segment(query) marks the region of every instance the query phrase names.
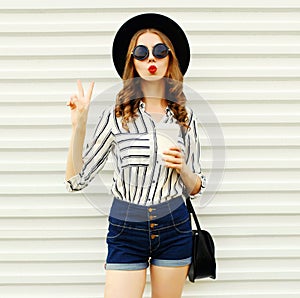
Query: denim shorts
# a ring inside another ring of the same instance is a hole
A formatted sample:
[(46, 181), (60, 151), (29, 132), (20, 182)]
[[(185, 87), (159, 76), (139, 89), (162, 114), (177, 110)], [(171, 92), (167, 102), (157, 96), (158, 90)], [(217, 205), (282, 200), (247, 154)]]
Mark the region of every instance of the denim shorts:
[(108, 253), (105, 266), (105, 270), (140, 270), (149, 267), (149, 260), (152, 265), (172, 267), (189, 265), (191, 263), (192, 249), (192, 231), (190, 217), (182, 197), (177, 197), (157, 205), (143, 206), (127, 202), (114, 198), (109, 217), (109, 226), (106, 240), (108, 247)]

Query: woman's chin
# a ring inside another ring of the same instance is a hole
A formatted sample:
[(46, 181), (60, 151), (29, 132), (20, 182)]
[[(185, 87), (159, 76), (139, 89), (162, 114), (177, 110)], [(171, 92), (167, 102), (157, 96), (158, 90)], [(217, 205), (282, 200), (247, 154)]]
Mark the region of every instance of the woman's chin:
[(148, 75), (142, 76), (142, 79), (146, 81), (157, 81), (162, 79), (164, 77), (161, 75), (154, 74), (150, 74)]

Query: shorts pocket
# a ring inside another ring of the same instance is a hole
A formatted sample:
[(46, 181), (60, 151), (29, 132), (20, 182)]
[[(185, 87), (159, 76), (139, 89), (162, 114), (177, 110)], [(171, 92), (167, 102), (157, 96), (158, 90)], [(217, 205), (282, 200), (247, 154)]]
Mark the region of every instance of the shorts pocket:
[(122, 133), (116, 135), (116, 142), (118, 147), (121, 160), (121, 168), (132, 166), (130, 167), (136, 166), (145, 167), (149, 166), (150, 162), (150, 135), (147, 133)]
[(182, 233), (186, 234), (188, 233), (192, 233), (192, 229), (191, 224), (190, 215), (185, 204), (183, 203), (171, 213), (173, 224), (175, 228), (178, 233)]
[(124, 230), (124, 225), (120, 225), (116, 223), (113, 223), (109, 221), (109, 224), (107, 238), (110, 239), (115, 239), (120, 236), (123, 232)]
[(192, 233), (192, 230), (190, 218), (189, 217), (184, 220), (176, 224), (174, 224), (175, 229), (178, 233), (185, 234)]

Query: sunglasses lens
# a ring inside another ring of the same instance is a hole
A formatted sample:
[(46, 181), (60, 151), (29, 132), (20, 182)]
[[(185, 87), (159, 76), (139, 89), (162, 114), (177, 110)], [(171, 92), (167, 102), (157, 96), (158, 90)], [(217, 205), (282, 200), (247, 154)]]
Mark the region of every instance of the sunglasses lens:
[(147, 58), (148, 56), (148, 48), (142, 45), (140, 45), (136, 47), (133, 51), (133, 55), (135, 59), (139, 60), (143, 60)]
[(157, 44), (153, 49), (153, 55), (158, 58), (160, 59), (165, 58), (168, 54), (168, 50), (169, 50), (167, 46), (164, 44)]

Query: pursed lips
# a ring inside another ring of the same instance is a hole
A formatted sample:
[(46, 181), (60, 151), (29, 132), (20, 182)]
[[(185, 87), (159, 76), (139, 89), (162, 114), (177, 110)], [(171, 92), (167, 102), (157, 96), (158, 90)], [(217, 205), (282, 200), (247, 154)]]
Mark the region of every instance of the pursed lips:
[(155, 65), (151, 65), (148, 69), (148, 71), (152, 74), (153, 74), (157, 71), (157, 67)]

